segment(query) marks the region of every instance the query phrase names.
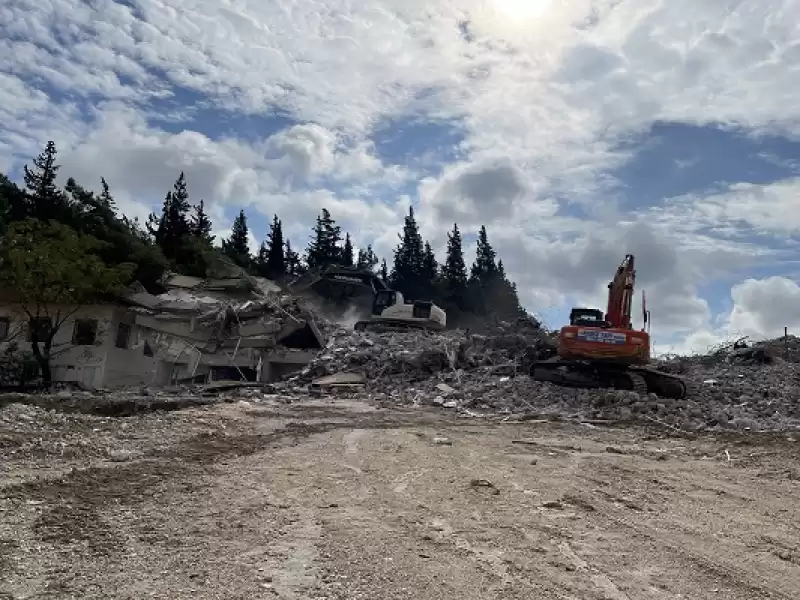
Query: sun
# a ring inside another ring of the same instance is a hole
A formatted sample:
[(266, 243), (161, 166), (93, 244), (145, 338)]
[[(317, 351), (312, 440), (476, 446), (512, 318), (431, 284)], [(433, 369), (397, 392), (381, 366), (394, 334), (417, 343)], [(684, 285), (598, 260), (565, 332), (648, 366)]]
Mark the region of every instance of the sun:
[(521, 19), (541, 16), (550, 6), (553, 0), (493, 0), (497, 10), (509, 17), (515, 19)]

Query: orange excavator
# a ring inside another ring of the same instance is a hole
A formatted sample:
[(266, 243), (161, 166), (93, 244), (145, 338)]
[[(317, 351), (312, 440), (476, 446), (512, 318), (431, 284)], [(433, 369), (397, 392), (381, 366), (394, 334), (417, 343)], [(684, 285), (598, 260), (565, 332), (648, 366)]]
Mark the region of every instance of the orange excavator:
[[(562, 328), (559, 334), (558, 357), (550, 360), (534, 362), (530, 371), (533, 378), (573, 387), (625, 389), (635, 391), (641, 394), (654, 393), (661, 397), (681, 399), (687, 395), (686, 383), (678, 377), (649, 367), (650, 360), (650, 337), (648, 331), (632, 329), (631, 310), (635, 280), (634, 256), (629, 254), (625, 257), (609, 285), (608, 302), (606, 314), (597, 309), (583, 308), (573, 308), (570, 313), (570, 324)], [(644, 304), (643, 294), (643, 309), (645, 325), (650, 318)]]

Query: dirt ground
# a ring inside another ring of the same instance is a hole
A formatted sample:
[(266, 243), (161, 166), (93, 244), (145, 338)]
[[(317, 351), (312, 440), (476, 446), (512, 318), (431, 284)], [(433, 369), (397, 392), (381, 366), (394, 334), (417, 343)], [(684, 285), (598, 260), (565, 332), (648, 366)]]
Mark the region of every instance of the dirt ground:
[(386, 410), (353, 400), (318, 400), (301, 404), (243, 402), (125, 418), (108, 418), (40, 411), (28, 413), (16, 404), (0, 409), (0, 484), (0, 598), (433, 599), (722, 599), (800, 599), (800, 442), (788, 435), (674, 437), (662, 431), (539, 422), (510, 423), (421, 410)]

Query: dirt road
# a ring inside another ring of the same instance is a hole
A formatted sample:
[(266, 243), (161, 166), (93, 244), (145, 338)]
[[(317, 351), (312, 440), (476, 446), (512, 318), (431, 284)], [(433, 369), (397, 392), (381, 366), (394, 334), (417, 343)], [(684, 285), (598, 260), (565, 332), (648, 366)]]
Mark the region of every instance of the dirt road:
[(542, 423), (513, 424), (454, 417), (442, 412), (383, 410), (355, 401), (318, 401), (301, 405), (239, 403), (118, 419), (52, 413), (13, 405), (0, 410), (0, 598), (441, 599), (710, 599), (800, 598), (800, 442), (787, 435), (683, 438), (637, 429)]

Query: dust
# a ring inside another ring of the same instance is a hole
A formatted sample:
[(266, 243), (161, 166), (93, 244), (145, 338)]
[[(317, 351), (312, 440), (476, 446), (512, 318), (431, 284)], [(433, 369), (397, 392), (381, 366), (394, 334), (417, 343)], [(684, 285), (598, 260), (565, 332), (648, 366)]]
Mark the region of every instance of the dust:
[(350, 304), (345, 310), (334, 322), (340, 326), (348, 329), (352, 329), (358, 321), (363, 320), (365, 311), (360, 307), (354, 304)]

